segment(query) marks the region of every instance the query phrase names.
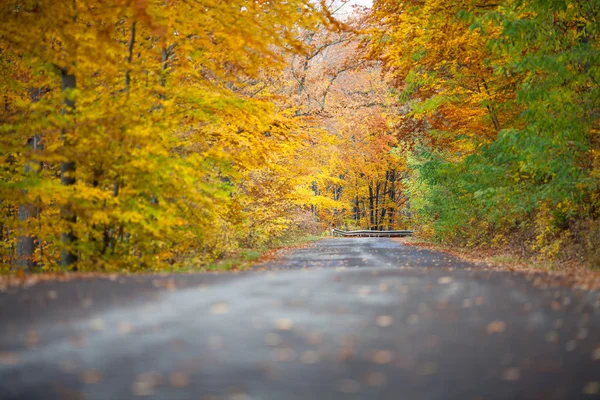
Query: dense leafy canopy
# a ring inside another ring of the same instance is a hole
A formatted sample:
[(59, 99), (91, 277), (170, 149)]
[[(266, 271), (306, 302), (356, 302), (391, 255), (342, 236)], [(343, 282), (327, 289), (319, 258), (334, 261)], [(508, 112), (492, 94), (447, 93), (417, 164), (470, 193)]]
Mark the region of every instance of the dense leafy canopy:
[(255, 91), (267, 71), (277, 75), (289, 55), (304, 53), (297, 31), (320, 25), (331, 26), (332, 21), (310, 1), (268, 2), (227, 1), (151, 1), (65, 2), (22, 0), (3, 2), (0, 11), (1, 78), (5, 94), (0, 118), (2, 167), (0, 183), (4, 260), (51, 270), (58, 267), (86, 269), (158, 268), (166, 263), (205, 262), (244, 243), (251, 245), (275, 238), (300, 213), (303, 199), (297, 188), (306, 178), (290, 164), (290, 158), (301, 156), (311, 131), (304, 121), (291, 118), (292, 113), (276, 106), (273, 93)]
[(540, 252), (548, 256), (582, 256), (594, 264), (598, 259), (598, 183), (598, 134), (600, 111), (600, 47), (600, 3), (596, 1), (575, 2), (567, 0), (549, 1), (536, 0), (474, 1), (455, 2), (442, 0), (398, 1), (376, 0), (373, 19), (376, 23), (371, 47), (373, 54), (384, 62), (394, 85), (400, 92), (399, 100), (407, 105), (402, 123), (410, 127), (418, 121), (425, 127), (422, 131), (410, 130), (416, 149), (407, 158), (413, 172), (410, 191), (420, 228), (442, 240), (465, 244), (516, 244), (525, 252)]

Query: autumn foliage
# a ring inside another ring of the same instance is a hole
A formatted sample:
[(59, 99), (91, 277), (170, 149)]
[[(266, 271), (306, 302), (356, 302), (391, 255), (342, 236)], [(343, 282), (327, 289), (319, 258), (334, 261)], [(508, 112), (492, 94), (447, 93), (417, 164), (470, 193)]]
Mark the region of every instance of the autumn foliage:
[(0, 5), (0, 83), (3, 93), (0, 115), (0, 247), (5, 269), (158, 270), (168, 267), (202, 265), (242, 247), (260, 247), (284, 237), (326, 231), (330, 228), (415, 229), (422, 235), (460, 245), (512, 246), (524, 254), (600, 260), (598, 121), (600, 88), (599, 7), (596, 2), (487, 0), (375, 0), (372, 9), (352, 8), (347, 1), (182, 1), (128, 0), (51, 2), (46, 0), (8, 0)]
[(370, 44), (371, 56), (383, 62), (391, 85), (397, 90), (398, 101), (405, 106), (394, 122), (408, 132), (415, 149), (406, 156), (411, 172), (409, 189), (416, 225), (422, 233), (442, 241), (465, 245), (511, 246), (524, 255), (539, 255), (550, 258), (583, 260), (597, 266), (600, 228), (598, 209), (598, 141), (600, 62), (600, 8), (598, 2), (511, 0), (496, 1), (476, 0), (457, 2), (448, 0), (404, 1), (374, 0)]
[(3, 262), (49, 270), (64, 268), (84, 270), (153, 269), (182, 262), (202, 264), (243, 244), (250, 246), (276, 238), (302, 214), (303, 199), (298, 190), (306, 176), (289, 161), (300, 156), (312, 128), (275, 104), (275, 93), (257, 90), (266, 73), (277, 75), (290, 54), (304, 53), (297, 31), (332, 23), (311, 1), (269, 2), (223, 1), (113, 1), (94, 2), (6, 1), (0, 8), (0, 78), (3, 90), (0, 136), (2, 165), (0, 180)]

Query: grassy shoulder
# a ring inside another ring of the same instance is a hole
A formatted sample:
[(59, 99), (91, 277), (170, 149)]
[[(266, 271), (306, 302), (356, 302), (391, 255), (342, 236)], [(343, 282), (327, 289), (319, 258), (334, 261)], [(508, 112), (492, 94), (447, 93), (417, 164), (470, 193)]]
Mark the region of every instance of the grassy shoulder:
[(193, 266), (176, 268), (165, 272), (180, 273), (205, 272), (216, 272), (239, 271), (247, 270), (258, 264), (278, 258), (286, 251), (304, 247), (314, 242), (323, 238), (323, 236), (313, 235), (306, 235), (308, 236), (291, 237), (274, 242), (270, 245), (251, 249), (241, 249), (214, 262), (203, 266)]

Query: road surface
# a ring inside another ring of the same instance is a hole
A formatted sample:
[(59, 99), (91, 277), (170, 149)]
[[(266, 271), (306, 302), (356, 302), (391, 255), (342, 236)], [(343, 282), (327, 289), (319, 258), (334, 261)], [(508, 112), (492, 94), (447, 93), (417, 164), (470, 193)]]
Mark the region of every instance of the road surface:
[(26, 288), (9, 288), (0, 293), (0, 399), (99, 399), (116, 400), (129, 398), (267, 400), (303, 399), (478, 400), (489, 399), (600, 399), (600, 293), (562, 288), (539, 288), (525, 276), (516, 273), (483, 271), (445, 254), (416, 249), (384, 238), (325, 239), (256, 270), (243, 273), (116, 277), (40, 283)]

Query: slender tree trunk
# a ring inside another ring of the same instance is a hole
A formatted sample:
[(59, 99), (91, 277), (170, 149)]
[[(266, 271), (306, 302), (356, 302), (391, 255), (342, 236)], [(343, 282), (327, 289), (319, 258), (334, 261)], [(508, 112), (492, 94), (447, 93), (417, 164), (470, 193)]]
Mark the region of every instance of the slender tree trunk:
[[(36, 238), (28, 227), (20, 227), (20, 234), (17, 239), (16, 253), (16, 265), (20, 268), (27, 271), (31, 271), (37, 264), (34, 260), (34, 254), (36, 246)], [(28, 225), (31, 219), (37, 219), (39, 215), (39, 208), (31, 203), (19, 204), (18, 219), (22, 224)], [(41, 139), (41, 135), (35, 135), (28, 141), (33, 151), (37, 151), (41, 147), (39, 143)], [(33, 169), (31, 164), (25, 164), (24, 170), (25, 174), (31, 173)], [(22, 195), (26, 196), (26, 191), (24, 190)]]
[[(67, 202), (61, 209), (61, 215), (66, 225), (65, 231), (63, 232), (62, 237), (64, 247), (62, 251), (61, 260), (61, 266), (65, 269), (72, 268), (78, 259), (76, 252), (73, 247), (77, 239), (72, 229), (72, 225), (76, 222), (76, 216), (73, 211), (71, 203)], [(75, 102), (70, 96), (68, 92), (76, 88), (76, 80), (74, 75), (65, 69), (61, 69), (62, 85), (62, 90), (65, 94), (64, 101), (64, 113), (72, 113), (75, 107)], [(60, 178), (62, 186), (73, 186), (76, 182), (76, 163), (68, 160), (61, 163), (61, 174)], [(65, 147), (69, 148), (71, 144), (71, 140), (67, 138), (63, 130), (63, 138)]]
[(355, 178), (355, 189), (356, 193), (355, 200), (355, 220), (358, 226), (359, 224), (360, 226), (360, 210), (359, 197), (358, 184), (358, 180), (359, 179)]
[(370, 226), (369, 230), (374, 230), (375, 223), (374, 206), (374, 195), (372, 183), (369, 183), (368, 190), (369, 188), (369, 206)]
[(128, 47), (128, 62), (129, 66), (126, 72), (125, 77), (125, 89), (128, 93), (130, 89), (131, 75), (131, 71), (130, 67), (132, 63), (133, 59), (133, 50), (135, 42), (136, 32), (136, 22), (133, 22), (131, 26), (130, 39)]
[(384, 182), (383, 191), (382, 196), (381, 194), (382, 201), (381, 208), (380, 206), (381, 214), (379, 220), (379, 230), (383, 230), (384, 228), (385, 216), (387, 211), (386, 204), (386, 196), (388, 195), (387, 191), (388, 189), (389, 171), (386, 170), (386, 174)]
[[(21, 227), (19, 235), (17, 239), (16, 254), (16, 266), (24, 270), (30, 271), (38, 265), (34, 260), (34, 254), (36, 246), (36, 238), (28, 227)], [(23, 224), (27, 225), (29, 220), (39, 218), (39, 208), (32, 204), (26, 203), (19, 205), (18, 216), (18, 220)], [(41, 142), (42, 135), (35, 135), (27, 141), (33, 152), (37, 152), (43, 149)], [(47, 90), (46, 88), (35, 88), (30, 91), (31, 102), (34, 103), (38, 102)], [(28, 174), (32, 172), (34, 167), (39, 171), (41, 170), (41, 165), (34, 166), (28, 162), (24, 167), (24, 173)], [(24, 198), (27, 192), (23, 190)]]
[[(125, 74), (125, 92), (129, 94), (131, 86), (131, 66), (133, 59), (133, 53), (136, 37), (136, 23), (135, 21), (131, 23), (130, 38), (128, 48), (128, 56), (127, 60), (128, 64), (128, 68)], [(108, 249), (114, 250), (116, 240), (114, 237), (114, 229), (109, 226), (104, 228), (103, 239), (104, 243), (103, 252), (105, 255)], [(113, 184), (113, 197), (118, 197), (120, 186), (119, 181), (119, 177), (117, 177)]]
[(395, 194), (395, 186), (396, 174), (394, 169), (390, 173), (390, 196), (389, 194), (390, 201), (390, 205), (388, 213), (388, 229), (394, 229), (394, 214)]
[(375, 191), (375, 197), (374, 218), (374, 229), (372, 230), (379, 230), (379, 209), (380, 195), (380, 191), (381, 185), (379, 181), (377, 181)]
[[(497, 114), (495, 110), (492, 106), (488, 105), (486, 105), (486, 107), (489, 113), (492, 120), (492, 122), (497, 133), (501, 131), (501, 125), (497, 116)], [(481, 78), (482, 82), (482, 84), (487, 95), (491, 97), (490, 92), (487, 83), (485, 79)]]

